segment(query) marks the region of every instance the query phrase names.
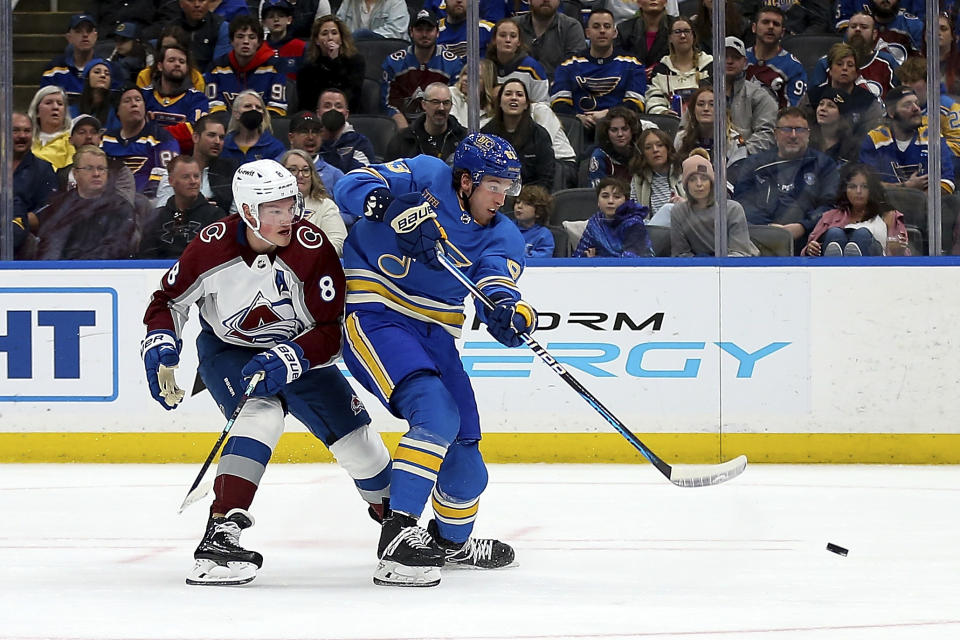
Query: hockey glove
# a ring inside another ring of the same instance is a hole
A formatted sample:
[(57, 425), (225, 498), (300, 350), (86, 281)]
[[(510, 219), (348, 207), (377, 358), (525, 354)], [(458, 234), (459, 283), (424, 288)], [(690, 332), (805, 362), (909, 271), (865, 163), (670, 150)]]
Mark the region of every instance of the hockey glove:
[(304, 352), (300, 346), (292, 342), (284, 342), (270, 349), (253, 356), (243, 368), (241, 373), (244, 378), (250, 378), (258, 371), (262, 371), (266, 374), (254, 389), (252, 396), (272, 396), (277, 394), (285, 385), (299, 379), (310, 367), (310, 361), (304, 357)]
[(495, 309), (487, 311), (487, 330), (497, 341), (508, 347), (515, 347), (524, 343), (519, 334), (523, 333), (532, 334), (537, 324), (537, 315), (534, 309), (527, 303), (521, 300), (515, 301), (507, 299), (496, 302)]
[(379, 222), (383, 220), (388, 208), (395, 198), (391, 192), (386, 188), (381, 187), (371, 191), (368, 195), (364, 204), (364, 217), (372, 221)]
[(437, 257), (437, 242), (446, 239), (446, 235), (436, 219), (436, 214), (430, 204), (425, 202), (419, 193), (413, 192), (398, 197), (391, 203), (386, 212), (384, 220), (389, 223), (396, 233), (397, 244), (402, 254), (434, 270), (442, 270), (443, 268)]
[(178, 340), (173, 333), (165, 330), (150, 331), (141, 344), (141, 356), (145, 365), (147, 379), (151, 394), (156, 401), (166, 410), (173, 410), (184, 399), (184, 391), (178, 387), (175, 378), (175, 370), (179, 364), (179, 353), (182, 346), (182, 341)]

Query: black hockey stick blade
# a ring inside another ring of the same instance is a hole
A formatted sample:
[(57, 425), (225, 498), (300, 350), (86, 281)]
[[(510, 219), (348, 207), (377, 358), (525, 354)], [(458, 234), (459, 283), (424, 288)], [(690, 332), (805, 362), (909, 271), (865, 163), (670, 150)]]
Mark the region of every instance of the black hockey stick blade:
[[(602, 416), (662, 474), (676, 486), (685, 487), (699, 487), (719, 484), (740, 475), (747, 465), (747, 457), (742, 455), (723, 463), (712, 465), (671, 465), (665, 462), (650, 449), (597, 399), (542, 346), (527, 333), (523, 333), (519, 335), (525, 344)], [(452, 275), (477, 299), (489, 309), (495, 308), (493, 302), (451, 261), (438, 244), (437, 252), (438, 258), (443, 267)]]
[(257, 371), (251, 378), (248, 384), (214, 446), (202, 466), (200, 471), (189, 489), (185, 498), (178, 510), (178, 514), (183, 512), (186, 508), (204, 497), (212, 489), (213, 482), (209, 481), (201, 485), (203, 478), (216, 455), (219, 451), (233, 425), (256, 386), (265, 376), (265, 371)]

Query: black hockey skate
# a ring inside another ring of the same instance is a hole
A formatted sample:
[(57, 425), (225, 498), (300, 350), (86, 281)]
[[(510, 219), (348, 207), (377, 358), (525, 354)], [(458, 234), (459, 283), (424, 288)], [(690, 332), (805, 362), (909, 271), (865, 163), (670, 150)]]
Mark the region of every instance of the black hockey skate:
[(373, 581), (376, 585), (423, 587), (436, 586), (440, 581), (440, 569), (444, 564), (444, 552), (425, 530), (417, 525), (416, 519), (408, 515), (394, 512), (385, 519), (382, 527), (378, 550), (379, 563), (374, 575)]
[(263, 559), (260, 553), (245, 549), (239, 545), (240, 532), (254, 525), (253, 517), (245, 510), (236, 508), (231, 510), (223, 517), (210, 517), (204, 536), (194, 553), (196, 563), (185, 583), (192, 585), (238, 585), (248, 583), (254, 579), (257, 571), (262, 565)]
[(428, 532), (445, 553), (445, 568), (494, 569), (515, 566), (515, 552), (510, 545), (495, 539), (474, 538), (470, 537), (466, 542), (461, 544), (445, 540), (439, 533), (436, 521), (432, 519), (428, 524)]

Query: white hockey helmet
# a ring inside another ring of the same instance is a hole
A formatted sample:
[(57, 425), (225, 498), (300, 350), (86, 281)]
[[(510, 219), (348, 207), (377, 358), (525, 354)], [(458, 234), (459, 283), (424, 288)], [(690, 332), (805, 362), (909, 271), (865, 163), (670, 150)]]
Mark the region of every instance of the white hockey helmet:
[[(302, 218), (304, 210), (303, 199), (299, 191), (296, 177), (280, 163), (271, 159), (262, 159), (243, 164), (235, 172), (232, 183), (232, 190), (237, 209), (246, 224), (258, 235), (260, 227), (259, 206), (264, 203), (292, 197), (296, 197), (295, 212), (293, 222), (297, 222)], [(243, 215), (244, 205), (248, 206), (253, 221)]]

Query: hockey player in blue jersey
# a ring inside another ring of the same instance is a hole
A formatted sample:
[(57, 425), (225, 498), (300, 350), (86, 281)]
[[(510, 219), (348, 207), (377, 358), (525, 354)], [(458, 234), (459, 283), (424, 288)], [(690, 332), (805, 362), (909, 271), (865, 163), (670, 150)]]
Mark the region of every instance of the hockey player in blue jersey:
[[(440, 582), (440, 567), (498, 568), (513, 564), (514, 550), (502, 541), (470, 537), (487, 474), (478, 446), (481, 436), (476, 399), (455, 345), (464, 321), (464, 287), (442, 269), (436, 253), (443, 250), (497, 305), (489, 314), (478, 304), (477, 313), (495, 339), (511, 348), (522, 343), (518, 333), (534, 331), (537, 313), (522, 300), (516, 282), (524, 268), (524, 242), (515, 224), (497, 211), (507, 195), (519, 191), (520, 162), (514, 149), (502, 138), (477, 132), (464, 139), (455, 151), (452, 171), (441, 159), (423, 155), (351, 171), (334, 186), (334, 197), (342, 211), (361, 217), (348, 236), (343, 255), (347, 284), (344, 361), (354, 377), (395, 415), (408, 421), (409, 429), (396, 448), (391, 479), (390, 515), (384, 521), (378, 548), (379, 563), (373, 579), (378, 585), (433, 586)], [(424, 530), (417, 522), (429, 498), (435, 515)]]

